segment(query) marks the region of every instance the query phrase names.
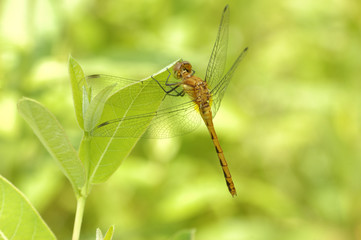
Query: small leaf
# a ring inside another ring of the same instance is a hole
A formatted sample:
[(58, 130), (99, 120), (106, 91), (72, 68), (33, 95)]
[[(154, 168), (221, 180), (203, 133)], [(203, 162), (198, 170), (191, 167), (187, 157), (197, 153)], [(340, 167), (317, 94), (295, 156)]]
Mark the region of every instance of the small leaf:
[[(83, 99), (82, 112), (83, 116), (85, 116), (88, 109), (90, 102), (89, 104), (89, 99), (87, 90), (86, 90), (85, 86), (82, 87)], [(85, 121), (87, 120), (83, 120), (83, 124), (84, 122)]]
[(84, 119), (84, 131), (88, 132), (95, 127), (99, 120), (102, 114), (104, 106), (105, 103), (115, 85), (112, 85), (105, 88), (95, 96), (93, 100), (92, 100), (87, 108), (87, 110)]
[(101, 231), (98, 227), (96, 230), (96, 240), (103, 240), (103, 236)]
[(85, 75), (80, 65), (70, 56), (69, 59), (69, 72), (72, 90), (74, 104), (77, 121), (81, 129), (85, 128), (84, 127), (83, 114), (83, 93), (82, 89), (85, 83), (84, 79)]
[(0, 239), (19, 239), (23, 240), (32, 239), (48, 239), (46, 240), (56, 239), (55, 235), (52, 232), (43, 220), (39, 214), (34, 208), (23, 194), (12, 184), (0, 175)]
[(97, 227), (96, 234), (96, 240), (112, 240), (113, 235), (114, 231), (114, 226), (111, 226), (107, 232), (104, 238), (103, 237), (101, 230), (98, 228)]
[(111, 226), (107, 232), (104, 238), (104, 240), (112, 240), (112, 239), (114, 232), (114, 226)]
[(24, 98), (18, 101), (18, 109), (20, 113), (33, 130), (53, 158), (57, 160), (61, 169), (73, 186), (74, 190), (78, 193), (80, 188), (85, 184), (85, 173), (83, 165), (78, 156), (75, 150), (68, 139), (64, 130), (53, 114), (37, 101), (28, 98)]

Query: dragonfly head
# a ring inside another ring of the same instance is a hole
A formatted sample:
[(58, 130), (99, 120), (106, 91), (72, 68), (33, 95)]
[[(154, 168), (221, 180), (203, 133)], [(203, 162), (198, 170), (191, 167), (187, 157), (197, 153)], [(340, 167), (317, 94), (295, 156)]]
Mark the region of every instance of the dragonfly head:
[(180, 61), (176, 63), (173, 68), (174, 72), (174, 75), (177, 79), (190, 77), (193, 73), (192, 69), (192, 65), (187, 61)]

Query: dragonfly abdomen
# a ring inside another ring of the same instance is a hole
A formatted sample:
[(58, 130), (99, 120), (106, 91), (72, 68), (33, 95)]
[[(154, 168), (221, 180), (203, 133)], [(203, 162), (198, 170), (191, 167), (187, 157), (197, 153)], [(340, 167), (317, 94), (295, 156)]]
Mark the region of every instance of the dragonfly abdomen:
[(217, 135), (215, 131), (212, 119), (212, 114), (210, 106), (206, 108), (200, 109), (201, 115), (207, 127), (210, 134), (221, 165), (226, 182), (228, 189), (232, 196), (233, 196), (237, 195), (235, 187), (229, 170), (228, 165), (219, 142)]

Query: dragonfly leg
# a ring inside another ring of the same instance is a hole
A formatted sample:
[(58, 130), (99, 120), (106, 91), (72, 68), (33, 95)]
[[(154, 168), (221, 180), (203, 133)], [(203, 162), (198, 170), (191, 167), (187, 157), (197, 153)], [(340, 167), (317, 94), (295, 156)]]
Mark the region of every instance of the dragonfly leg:
[(169, 72), (167, 79), (165, 83), (166, 86), (170, 86), (175, 84), (169, 84), (168, 82), (171, 75), (171, 73), (167, 67), (168, 74)]
[[(177, 89), (180, 85), (180, 82), (176, 83), (168, 83), (169, 77), (170, 79), (171, 74), (169, 70), (169, 69), (166, 70), (170, 73), (169, 74), (165, 83), (166, 86), (169, 87), (172, 87), (168, 91), (159, 83), (159, 81), (154, 78), (152, 74), (151, 78), (155, 81), (156, 81), (161, 88), (166, 94), (166, 95), (175, 96), (182, 96), (184, 95), (183, 90), (180, 92), (177, 91)], [(175, 86), (173, 87), (170, 86)], [(176, 93), (173, 93), (174, 92)]]
[(169, 74), (165, 83), (166, 86), (176, 86), (169, 91), (171, 92), (173, 91), (177, 94), (173, 94), (170, 96), (184, 96), (185, 94), (185, 93), (182, 89), (179, 93), (177, 89), (180, 85), (180, 82), (174, 83), (168, 83), (169, 79), (171, 75), (171, 73), (167, 67), (167, 70)]
[(179, 82), (173, 83), (168, 83), (169, 79), (171, 75), (171, 73), (167, 67), (167, 70), (169, 74), (165, 83), (166, 86), (172, 86), (179, 85)]

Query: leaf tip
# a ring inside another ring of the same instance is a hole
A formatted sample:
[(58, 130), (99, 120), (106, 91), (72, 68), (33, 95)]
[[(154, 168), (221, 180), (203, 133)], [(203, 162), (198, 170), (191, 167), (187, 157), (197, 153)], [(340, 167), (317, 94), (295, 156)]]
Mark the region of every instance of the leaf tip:
[(74, 59), (72, 55), (70, 53), (68, 57), (68, 62), (74, 61)]
[(17, 105), (18, 111), (21, 112), (21, 109), (24, 103), (25, 104), (27, 102), (37, 102), (33, 99), (29, 98), (23, 96), (23, 97), (18, 100)]

